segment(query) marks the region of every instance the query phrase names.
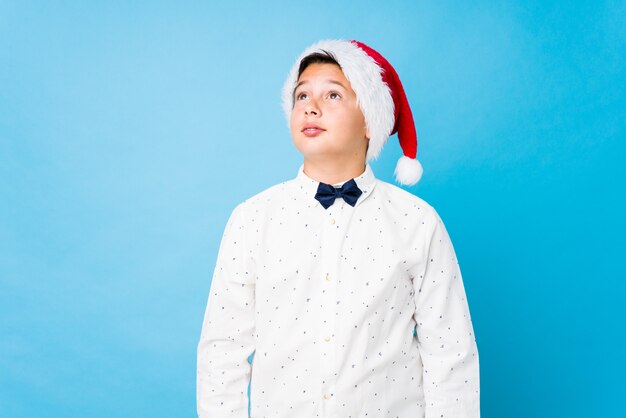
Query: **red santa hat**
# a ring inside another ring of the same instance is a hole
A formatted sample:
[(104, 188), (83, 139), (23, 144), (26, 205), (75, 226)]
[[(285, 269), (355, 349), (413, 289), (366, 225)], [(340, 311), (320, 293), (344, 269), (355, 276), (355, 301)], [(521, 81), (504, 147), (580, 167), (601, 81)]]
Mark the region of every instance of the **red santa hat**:
[(369, 143), (366, 159), (368, 162), (377, 158), (389, 136), (398, 133), (398, 137), (403, 153), (397, 163), (395, 171), (396, 181), (401, 184), (408, 185), (416, 184), (422, 176), (423, 170), (420, 162), (416, 159), (417, 149), (417, 136), (413, 118), (406, 95), (396, 71), (386, 59), (371, 47), (355, 40), (322, 40), (305, 49), (297, 59), (289, 74), (282, 91), (283, 110), (289, 122), (294, 103), (293, 93), (297, 82), (299, 66), (302, 59), (315, 52), (330, 53), (340, 66), (356, 95), (358, 103), (363, 114), (370, 134)]

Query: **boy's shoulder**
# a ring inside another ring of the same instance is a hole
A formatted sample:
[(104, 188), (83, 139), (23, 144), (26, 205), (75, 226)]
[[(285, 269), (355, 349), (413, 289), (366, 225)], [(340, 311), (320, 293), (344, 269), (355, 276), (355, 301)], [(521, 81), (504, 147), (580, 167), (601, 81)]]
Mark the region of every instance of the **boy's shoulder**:
[[(434, 211), (434, 208), (425, 199), (389, 182), (376, 178), (376, 184), (374, 188), (374, 195), (382, 204), (395, 207), (396, 209), (412, 212), (417, 209), (423, 214)], [(275, 207), (283, 207), (286, 201), (291, 201), (296, 194), (300, 192), (296, 183), (296, 179), (292, 178), (270, 186), (247, 198), (238, 205), (247, 212), (248, 210), (261, 211)]]
[(258, 209), (269, 206), (279, 204), (284, 200), (292, 198), (293, 194), (298, 190), (294, 187), (295, 179), (290, 179), (270, 186), (252, 195), (240, 202), (237, 206), (244, 208), (250, 208), (254, 207)]
[(378, 179), (376, 187), (379, 193), (386, 201), (386, 203), (402, 208), (413, 208), (417, 207), (426, 211), (434, 210), (433, 206), (423, 198), (404, 189), (394, 184)]

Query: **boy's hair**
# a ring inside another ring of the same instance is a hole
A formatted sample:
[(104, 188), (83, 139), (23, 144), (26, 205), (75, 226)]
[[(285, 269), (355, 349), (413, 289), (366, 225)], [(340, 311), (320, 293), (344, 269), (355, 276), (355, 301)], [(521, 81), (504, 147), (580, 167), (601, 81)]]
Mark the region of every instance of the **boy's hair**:
[(299, 78), (306, 68), (311, 65), (320, 63), (329, 64), (334, 64), (341, 68), (340, 64), (338, 62), (333, 54), (323, 49), (322, 52), (315, 52), (310, 54), (306, 56), (300, 61), (297, 78)]

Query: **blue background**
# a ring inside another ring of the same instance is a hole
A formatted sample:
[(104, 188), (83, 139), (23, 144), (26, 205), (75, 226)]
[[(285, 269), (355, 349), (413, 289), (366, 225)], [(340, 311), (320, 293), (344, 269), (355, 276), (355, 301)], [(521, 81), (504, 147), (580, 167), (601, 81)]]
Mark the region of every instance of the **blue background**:
[[(481, 358), (482, 417), (614, 417), (623, 414), (626, 339), (624, 213), (626, 114), (626, 5), (624, 1), (562, 2), (361, 1), (276, 2), (42, 1), (0, 1), (0, 415), (4, 417), (189, 417), (195, 414), (195, 354), (216, 255), (226, 220), (236, 203), (274, 184), (294, 177), (302, 160), (291, 140), (280, 106), (280, 88), (296, 56), (308, 45), (321, 38), (360, 39), (382, 52), (399, 71), (413, 110), (420, 140), (418, 154), (426, 172), (420, 183), (407, 189), (434, 205), (445, 221), (461, 265)], [(394, 135), (372, 167), (377, 177), (393, 183), (393, 169), (401, 151)]]

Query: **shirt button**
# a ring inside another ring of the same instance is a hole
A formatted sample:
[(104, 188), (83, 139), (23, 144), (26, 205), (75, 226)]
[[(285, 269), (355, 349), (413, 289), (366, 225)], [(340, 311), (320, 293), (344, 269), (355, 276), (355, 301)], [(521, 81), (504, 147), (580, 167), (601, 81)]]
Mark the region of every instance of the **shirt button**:
[(327, 393), (326, 392), (323, 396), (324, 399), (326, 400), (330, 399), (330, 395)]
[(334, 218), (330, 220), (331, 225), (332, 224), (336, 224), (334, 223), (336, 222)]
[(327, 342), (329, 342), (331, 339), (331, 337), (328, 336), (323, 339)]
[(331, 278), (330, 274), (327, 273), (325, 278), (326, 278), (327, 281), (330, 281), (331, 279)]

